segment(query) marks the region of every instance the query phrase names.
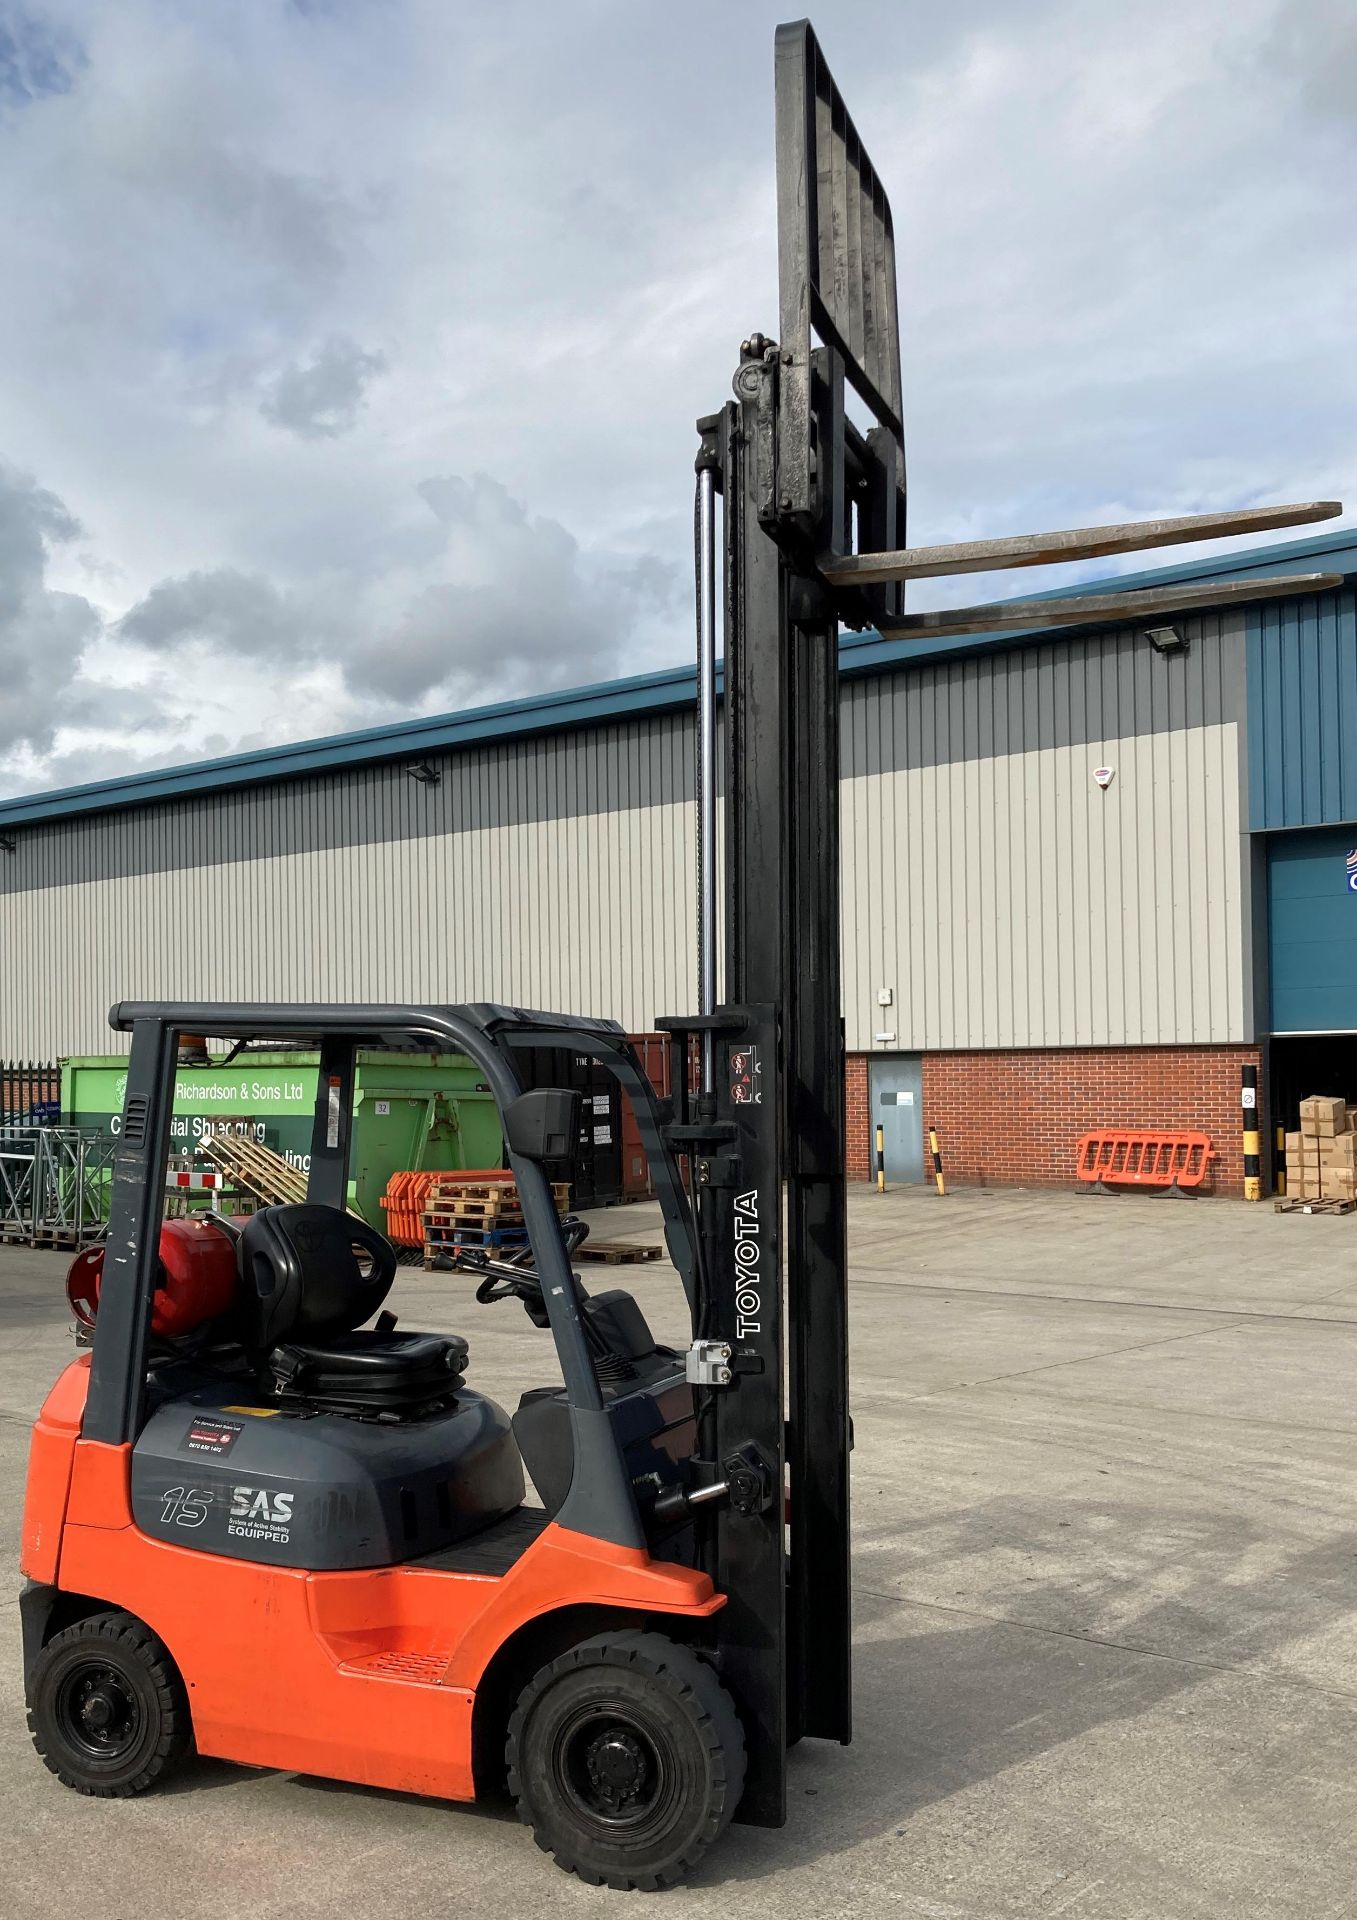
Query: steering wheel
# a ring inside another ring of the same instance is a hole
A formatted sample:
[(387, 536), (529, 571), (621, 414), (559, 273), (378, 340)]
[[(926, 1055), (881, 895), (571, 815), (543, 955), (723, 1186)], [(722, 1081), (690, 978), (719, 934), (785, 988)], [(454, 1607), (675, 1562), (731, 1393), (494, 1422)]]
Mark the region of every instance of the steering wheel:
[(527, 1305), (544, 1307), (540, 1280), (534, 1268), (515, 1268), (511, 1263), (475, 1257), (479, 1250), (459, 1249), (464, 1258), (458, 1263), (485, 1272), (486, 1276), (477, 1287), (475, 1297), (478, 1303), (485, 1304), (512, 1297), (521, 1299)]
[[(548, 1325), (540, 1277), (536, 1269), (512, 1259), (494, 1259), (483, 1249), (461, 1247), (455, 1250), (453, 1267), (483, 1272), (486, 1276), (477, 1287), (475, 1297), (479, 1304), (488, 1304), (508, 1298), (519, 1298), (537, 1325)], [(561, 1223), (569, 1259), (588, 1235), (588, 1224), (568, 1215)], [(521, 1258), (526, 1258), (529, 1249), (524, 1248)]]

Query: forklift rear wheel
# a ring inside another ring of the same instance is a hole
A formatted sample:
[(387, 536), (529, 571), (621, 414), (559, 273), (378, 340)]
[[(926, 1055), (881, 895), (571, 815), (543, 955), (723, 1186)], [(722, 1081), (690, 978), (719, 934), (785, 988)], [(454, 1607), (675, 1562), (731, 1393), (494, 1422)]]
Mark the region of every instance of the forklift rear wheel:
[(539, 1671), (523, 1690), (510, 1721), (506, 1753), (510, 1790), (539, 1847), (553, 1855), (558, 1865), (590, 1884), (649, 1891), (674, 1883), (693, 1868), (729, 1823), (744, 1787), (745, 1757), (743, 1733), (732, 1701), (712, 1670), (690, 1651), (657, 1634), (623, 1631), (587, 1640)]
[(113, 1610), (88, 1617), (55, 1634), (38, 1654), (30, 1681), (28, 1723), (36, 1749), (48, 1768), (68, 1787), (94, 1797), (127, 1797), (145, 1791), (161, 1779), (183, 1756), (190, 1739), (190, 1714), (182, 1680), (162, 1643), (134, 1615)]

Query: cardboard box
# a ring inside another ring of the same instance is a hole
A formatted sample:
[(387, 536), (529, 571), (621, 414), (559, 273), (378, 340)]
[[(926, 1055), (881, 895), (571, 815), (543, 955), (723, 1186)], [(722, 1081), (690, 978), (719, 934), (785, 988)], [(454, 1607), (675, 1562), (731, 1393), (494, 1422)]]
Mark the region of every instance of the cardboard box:
[(1288, 1159), (1294, 1154), (1298, 1159), (1301, 1153), (1303, 1136), (1300, 1131), (1285, 1133), (1285, 1149)]
[(1321, 1181), (1321, 1197), (1327, 1199), (1350, 1200), (1357, 1196), (1357, 1174), (1353, 1170), (1340, 1168), (1326, 1168)]
[(1348, 1130), (1347, 1108), (1343, 1098), (1334, 1096), (1312, 1096), (1300, 1102), (1301, 1131), (1304, 1135), (1315, 1137), (1333, 1137)]
[(1321, 1166), (1343, 1166), (1350, 1169), (1357, 1166), (1357, 1137), (1349, 1132), (1329, 1138), (1319, 1138), (1318, 1143)]

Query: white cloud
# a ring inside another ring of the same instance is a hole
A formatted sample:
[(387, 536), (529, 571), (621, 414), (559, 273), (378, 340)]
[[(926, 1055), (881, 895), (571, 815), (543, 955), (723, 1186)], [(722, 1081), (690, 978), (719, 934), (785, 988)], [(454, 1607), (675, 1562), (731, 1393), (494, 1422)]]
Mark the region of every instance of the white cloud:
[[(686, 658), (693, 420), (724, 398), (741, 335), (776, 326), (770, 0), (699, 0), (679, 14), (603, 0), (568, 9), (528, 0), (469, 10), (430, 0), (184, 9), (170, 0), (33, 0), (0, 28), (0, 458), (34, 479), (0, 496), (11, 534), (0, 546), (0, 788), (343, 727)], [(1350, 316), (1357, 301), (1357, 247), (1333, 212), (1332, 183), (1352, 170), (1353, 10), (1342, 0), (1033, 0), (1027, 5), (839, 0), (816, 26), (891, 196), (897, 221), (913, 538), (955, 537), (1355, 489)], [(968, 599), (1003, 586), (984, 577), (930, 590)]]
[(491, 477), (431, 477), (419, 489), (447, 538), (441, 567), (452, 577), (433, 581), (413, 594), (394, 630), (368, 633), (346, 656), (349, 682), (404, 705), (423, 705), (436, 696), (453, 704), (473, 700), (489, 678), (505, 696), (573, 684), (626, 670), (626, 646), (654, 615), (668, 615), (687, 600), (674, 568), (654, 556), (584, 555), (574, 537), (560, 521), (534, 515)]
[(52, 590), (47, 581), (48, 557), (55, 546), (73, 540), (81, 530), (59, 499), (24, 475), (0, 468), (0, 715), (0, 756), (26, 745), (41, 754), (52, 745), (61, 714), (61, 702), (79, 668), (84, 649), (99, 629), (99, 616), (81, 596)]
[(354, 426), (370, 382), (383, 371), (386, 363), (383, 354), (365, 352), (351, 341), (338, 337), (326, 341), (308, 363), (291, 363), (268, 383), (259, 409), (267, 420), (306, 439), (334, 439)]

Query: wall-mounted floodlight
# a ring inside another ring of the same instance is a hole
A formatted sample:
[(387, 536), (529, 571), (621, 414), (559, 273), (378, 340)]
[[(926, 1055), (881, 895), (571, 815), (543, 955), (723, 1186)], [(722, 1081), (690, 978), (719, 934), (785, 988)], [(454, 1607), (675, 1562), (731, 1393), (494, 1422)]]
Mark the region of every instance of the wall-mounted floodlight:
[(14, 854), (17, 850), (17, 844), (15, 840), (8, 836), (0, 835), (0, 850), (7, 854)]
[(1145, 637), (1157, 653), (1163, 655), (1185, 650), (1186, 640), (1181, 630), (1175, 626), (1169, 625), (1150, 628), (1145, 631)]
[(437, 768), (428, 761), (406, 764), (405, 770), (410, 777), (420, 783), (435, 788), (440, 784), (441, 776)]

